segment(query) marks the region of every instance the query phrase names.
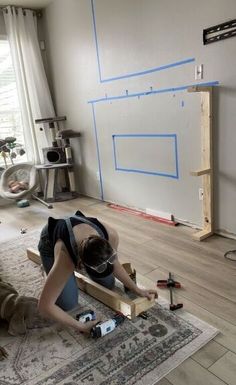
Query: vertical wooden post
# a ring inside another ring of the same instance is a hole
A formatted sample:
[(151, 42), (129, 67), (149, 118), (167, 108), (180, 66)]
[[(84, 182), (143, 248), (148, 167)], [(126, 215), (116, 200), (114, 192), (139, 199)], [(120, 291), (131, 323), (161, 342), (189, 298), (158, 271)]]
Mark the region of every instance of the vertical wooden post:
[(201, 92), (201, 164), (201, 170), (191, 172), (191, 175), (196, 176), (202, 176), (203, 180), (203, 229), (195, 234), (194, 233), (194, 237), (200, 241), (208, 237), (213, 234), (213, 160), (212, 137), (212, 87), (200, 86), (188, 88), (188, 92)]

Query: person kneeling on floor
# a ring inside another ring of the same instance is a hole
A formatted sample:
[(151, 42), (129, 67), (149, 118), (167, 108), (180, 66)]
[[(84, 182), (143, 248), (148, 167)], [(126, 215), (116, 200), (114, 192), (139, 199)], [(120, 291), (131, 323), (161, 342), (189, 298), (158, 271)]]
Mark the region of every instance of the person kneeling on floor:
[(77, 321), (66, 312), (78, 306), (78, 288), (74, 272), (74, 270), (80, 268), (82, 262), (91, 279), (111, 290), (115, 286), (115, 277), (122, 282), (126, 288), (135, 293), (137, 296), (146, 297), (150, 300), (153, 296), (157, 297), (157, 292), (154, 290), (145, 290), (140, 288), (136, 285), (122, 266), (119, 261), (117, 253), (118, 243), (118, 234), (113, 228), (95, 218), (89, 217), (85, 217), (82, 212), (77, 211), (76, 214), (66, 219), (56, 219), (49, 217), (48, 222), (43, 228), (41, 233), (38, 247), (43, 265), (47, 276), (39, 301), (39, 309), (42, 314), (66, 326), (69, 326), (81, 332), (89, 334), (91, 329), (99, 320), (90, 321), (85, 324)]

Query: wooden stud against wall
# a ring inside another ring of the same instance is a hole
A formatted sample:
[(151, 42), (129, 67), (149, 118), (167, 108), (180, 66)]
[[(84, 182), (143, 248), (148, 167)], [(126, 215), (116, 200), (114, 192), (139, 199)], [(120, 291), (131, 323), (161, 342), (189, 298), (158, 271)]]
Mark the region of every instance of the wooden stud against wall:
[(200, 92), (201, 96), (201, 158), (202, 168), (199, 170), (191, 172), (191, 176), (202, 176), (203, 188), (203, 229), (200, 231), (194, 234), (194, 237), (200, 241), (212, 235), (213, 233), (213, 223), (214, 225), (213, 216), (213, 161), (212, 138), (212, 87), (202, 86), (189, 87), (188, 92)]

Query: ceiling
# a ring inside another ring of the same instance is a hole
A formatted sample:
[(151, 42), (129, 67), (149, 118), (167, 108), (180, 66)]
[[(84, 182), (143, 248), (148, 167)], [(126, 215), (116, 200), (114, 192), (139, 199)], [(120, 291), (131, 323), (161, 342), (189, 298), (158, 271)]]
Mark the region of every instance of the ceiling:
[(25, 8), (40, 9), (44, 8), (52, 2), (52, 0), (0, 0), (0, 6), (10, 5), (21, 6)]

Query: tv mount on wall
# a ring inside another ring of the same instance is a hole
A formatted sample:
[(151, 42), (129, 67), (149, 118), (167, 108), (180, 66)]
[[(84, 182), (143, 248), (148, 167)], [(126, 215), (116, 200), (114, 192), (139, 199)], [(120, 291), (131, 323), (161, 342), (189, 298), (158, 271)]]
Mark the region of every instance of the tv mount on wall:
[(204, 45), (212, 43), (218, 41), (226, 39), (231, 37), (236, 36), (236, 19), (220, 24), (219, 24), (203, 30), (203, 43)]

